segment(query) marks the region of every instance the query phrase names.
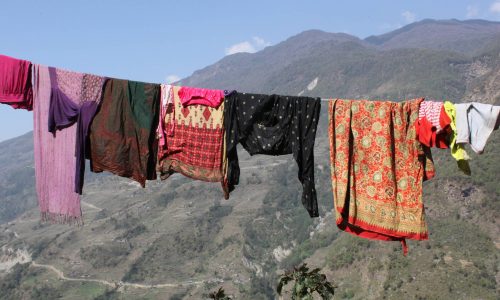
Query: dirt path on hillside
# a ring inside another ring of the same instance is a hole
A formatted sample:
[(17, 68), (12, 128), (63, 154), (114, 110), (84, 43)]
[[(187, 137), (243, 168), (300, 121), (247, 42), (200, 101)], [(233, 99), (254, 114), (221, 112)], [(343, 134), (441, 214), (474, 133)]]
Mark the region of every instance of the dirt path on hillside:
[(96, 206), (92, 204), (85, 201), (81, 201), (82, 204), (93, 209), (101, 211), (102, 209), (103, 211), (103, 209)]
[(120, 287), (132, 287), (142, 289), (162, 288), (179, 287), (187, 285), (201, 285), (205, 283), (214, 282), (222, 282), (222, 280), (215, 278), (211, 280), (194, 281), (190, 281), (178, 283), (149, 284), (145, 284), (124, 282), (111, 282), (104, 280), (96, 279), (76, 278), (72, 278), (65, 276), (63, 272), (52, 265), (39, 264), (32, 260), (32, 266), (37, 267), (44, 268), (50, 270), (56, 274), (58, 278), (63, 280), (70, 281), (90, 282), (99, 283), (113, 288)]
[(72, 278), (66, 277), (62, 271), (58, 269), (51, 265), (39, 264), (34, 261), (32, 261), (32, 266), (37, 267), (48, 269), (56, 273), (57, 277), (60, 279), (68, 281), (77, 281), (94, 282), (103, 284), (112, 287), (116, 287), (116, 284), (104, 280), (94, 279), (86, 279)]

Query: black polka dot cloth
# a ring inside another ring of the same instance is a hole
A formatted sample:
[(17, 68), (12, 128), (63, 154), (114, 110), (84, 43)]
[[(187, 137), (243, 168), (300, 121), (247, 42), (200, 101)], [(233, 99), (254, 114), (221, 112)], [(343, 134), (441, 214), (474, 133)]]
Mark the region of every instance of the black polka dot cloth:
[(314, 183), (314, 156), (313, 151), (321, 104), (320, 98), (272, 95), (265, 95), (234, 92), (225, 97), (225, 105), (224, 120), (226, 135), (226, 151), (228, 162), (228, 185), (229, 191), (234, 190), (234, 186), (238, 184), (240, 171), (236, 146), (239, 142), (251, 155), (257, 154), (278, 155), (293, 154), (299, 168), (298, 177), (303, 187), (302, 202), (311, 217), (319, 217), (316, 193)]

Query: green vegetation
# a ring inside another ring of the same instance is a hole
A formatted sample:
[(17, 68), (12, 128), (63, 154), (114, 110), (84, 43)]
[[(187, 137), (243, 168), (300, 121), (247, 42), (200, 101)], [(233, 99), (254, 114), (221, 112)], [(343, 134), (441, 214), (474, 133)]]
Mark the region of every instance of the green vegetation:
[(337, 239), (332, 245), (329, 250), (327, 258), (328, 266), (335, 270), (348, 267), (352, 265), (356, 261), (360, 261), (365, 259), (366, 254), (370, 252), (371, 241), (364, 239), (348, 234), (343, 234), (342, 237)]
[(29, 265), (25, 264), (16, 264), (6, 276), (2, 279), (0, 286), (0, 290), (2, 291), (1, 296), (0, 294), (1, 299), (13, 299), (16, 294), (16, 292), (21, 283), (22, 279), (28, 274)]
[[(170, 274), (175, 281), (182, 279), (189, 279), (195, 274), (202, 273), (205, 265), (205, 258), (210, 256), (210, 252), (217, 250), (217, 245), (209, 243), (222, 228), (220, 220), (230, 214), (232, 210), (232, 206), (226, 206), (216, 202), (202, 217), (194, 220), (192, 225), (184, 228), (173, 234), (163, 234), (152, 243), (138, 260), (134, 262), (127, 273), (123, 277), (123, 281), (138, 282), (142, 282), (152, 280), (157, 277), (161, 276), (165, 279), (165, 274)], [(189, 264), (190, 268), (185, 268), (178, 262), (188, 262), (192, 260), (201, 262), (198, 264)]]
[[(55, 280), (51, 278), (52, 274), (44, 272), (42, 269), (30, 267), (30, 263), (26, 264), (18, 264), (12, 268), (9, 273), (2, 277), (0, 285), (0, 299), (45, 299), (49, 300), (62, 298), (69, 299), (86, 299), (91, 300), (100, 295), (105, 291), (104, 287), (96, 283), (78, 282), (68, 282)], [(107, 296), (99, 299), (113, 299)]]
[(99, 295), (98, 296), (93, 299), (95, 300), (115, 300), (122, 299), (122, 298), (119, 292), (116, 291), (116, 289), (109, 289), (111, 290), (106, 290), (103, 294)]
[(143, 224), (140, 224), (128, 230), (123, 234), (117, 238), (117, 240), (121, 240), (124, 239), (128, 240), (136, 237), (139, 236), (147, 231), (147, 227)]
[(176, 293), (169, 298), (169, 300), (183, 300), (186, 295), (187, 295), (187, 291), (182, 292)]
[(221, 286), (218, 290), (213, 292), (209, 293), (208, 297), (211, 299), (216, 300), (231, 300), (231, 298), (230, 297), (226, 295), (224, 290)]
[(96, 269), (112, 267), (116, 266), (125, 259), (130, 252), (130, 247), (127, 242), (108, 242), (102, 245), (92, 246), (80, 249), (80, 257), (84, 260), (89, 262)]
[(317, 268), (310, 271), (306, 264), (302, 264), (302, 265), (284, 273), (281, 277), (277, 287), (277, 293), (281, 296), (284, 285), (285, 286), (290, 282), (294, 282), (291, 292), (291, 300), (310, 300), (314, 299), (314, 293), (318, 293), (323, 299), (332, 299), (335, 292), (335, 288), (327, 279), (325, 275), (319, 273), (321, 269)]
[(250, 283), (250, 288), (244, 295), (246, 299), (262, 299), (275, 300), (275, 293), (273, 285), (276, 279), (275, 276), (267, 276), (261, 276), (263, 277), (256, 276), (252, 276)]
[(111, 217), (108, 221), (113, 225), (115, 230), (126, 229), (130, 229), (137, 225), (140, 221), (138, 218), (128, 213), (125, 214), (125, 215), (119, 218)]
[(52, 243), (56, 241), (56, 240), (60, 235), (61, 234), (56, 234), (54, 238), (49, 237), (45, 237), (32, 245), (31, 244), (30, 251), (31, 255), (33, 259), (35, 259), (39, 257), (42, 253), (43, 252), (47, 250)]
[(306, 240), (293, 249), (292, 253), (283, 260), (281, 264), (281, 268), (289, 269), (294, 266), (298, 265), (302, 262), (307, 258), (313, 255), (316, 250), (329, 246), (336, 239), (338, 235), (332, 231), (328, 231), (327, 233), (322, 233), (318, 234), (311, 238)]
[(33, 168), (25, 168), (15, 170), (12, 172), (7, 172), (4, 174), (0, 174), (0, 197), (2, 204), (0, 207), (0, 223), (3, 223), (13, 219), (20, 214), (36, 206), (36, 198), (34, 188), (35, 185)]

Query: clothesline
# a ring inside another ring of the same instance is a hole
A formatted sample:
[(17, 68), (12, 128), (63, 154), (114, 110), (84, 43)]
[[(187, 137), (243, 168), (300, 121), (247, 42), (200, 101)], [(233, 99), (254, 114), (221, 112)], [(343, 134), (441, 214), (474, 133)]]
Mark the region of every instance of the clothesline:
[(36, 190), (43, 220), (65, 223), (81, 223), (80, 193), (82, 193), (85, 159), (90, 159), (91, 172), (107, 171), (137, 181), (144, 187), (147, 180), (155, 180), (159, 175), (163, 181), (176, 172), (196, 180), (221, 183), (226, 200), (239, 182), (240, 172), (237, 150), (238, 143), (250, 154), (282, 155), (292, 154), (298, 166), (298, 177), (303, 189), (301, 201), (311, 217), (319, 216), (314, 177), (314, 146), (320, 115), (321, 102), (328, 102), (331, 174), (332, 185), (338, 228), (362, 237), (401, 241), (406, 250), (405, 239), (427, 240), (428, 236), (423, 211), (422, 182), (435, 176), (430, 147), (449, 148), (461, 167), (468, 166), (464, 144), (470, 144), (475, 152), (481, 154), (491, 132), (498, 127), (500, 107), (478, 103), (456, 104), (449, 102), (426, 101), (422, 98), (397, 102), (378, 102), (299, 96), (253, 94), (159, 84), (109, 78), (48, 67), (0, 55), (0, 103), (34, 111), (34, 141)]

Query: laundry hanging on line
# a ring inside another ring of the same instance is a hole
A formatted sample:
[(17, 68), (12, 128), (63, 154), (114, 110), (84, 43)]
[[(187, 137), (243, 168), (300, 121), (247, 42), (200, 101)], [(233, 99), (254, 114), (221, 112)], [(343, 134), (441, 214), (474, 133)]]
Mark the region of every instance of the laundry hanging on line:
[(434, 176), (434, 168), (429, 149), (417, 141), (415, 125), (419, 115), (419, 106), (424, 99), (418, 99), (396, 103), (390, 102), (336, 99), (329, 102), (329, 110), (330, 157), (332, 174), (332, 187), (337, 226), (342, 230), (361, 237), (380, 240), (401, 241), (405, 252), (407, 252), (406, 239), (425, 240), (429, 238), (424, 216), (424, 207), (422, 199), (422, 182)]
[(457, 124), (456, 110), (455, 105), (449, 101), (445, 101), (443, 105), (446, 113), (449, 117), (451, 121), (450, 122), (451, 131), (448, 137), (449, 146), (451, 153), (452, 157), (457, 161), (457, 166), (463, 173), (467, 175), (471, 175), (471, 171), (469, 163), (470, 158), (465, 149), (465, 145), (456, 142), (457, 134), (457, 129), (456, 122)]
[[(225, 199), (236, 188), (240, 172), (236, 147), (239, 142), (251, 154), (283, 155), (292, 154), (299, 167), (298, 177), (303, 187), (302, 203), (312, 217), (319, 216), (314, 179), (314, 144), (320, 109), (320, 98), (273, 95), (264, 95), (145, 83), (114, 79), (51, 68), (0, 55), (0, 103), (34, 111), (35, 168), (37, 194), (43, 221), (82, 224), (80, 197), (82, 190), (84, 161), (89, 158), (93, 172), (106, 171), (136, 180), (144, 187), (147, 180), (155, 180), (157, 170), (163, 180), (176, 172), (197, 180), (222, 183)], [(427, 230), (423, 213), (421, 182), (434, 176), (429, 147), (448, 148), (462, 170), (470, 174), (465, 144), (470, 144), (475, 152), (481, 154), (492, 131), (498, 128), (500, 107), (477, 103), (455, 105), (449, 101), (445, 103), (420, 99), (400, 103), (359, 100), (333, 100), (329, 102), (332, 181), (338, 228), (362, 237), (404, 242), (408, 239), (427, 239)], [(384, 157), (382, 165), (365, 161), (371, 157)]]
[(91, 171), (98, 173), (107, 171), (119, 176), (130, 178), (138, 182), (144, 188), (147, 180), (153, 180), (157, 179), (156, 170), (156, 162), (157, 150), (156, 131), (159, 119), (160, 99), (160, 85), (156, 84), (116, 79), (110, 79), (106, 82), (100, 107), (92, 122), (90, 129), (90, 161)]
[(85, 166), (85, 159), (89, 157), (88, 148), (89, 148), (88, 139), (89, 126), (95, 115), (99, 104), (101, 100), (102, 92), (106, 78), (99, 76), (88, 74), (80, 73), (49, 67), (49, 72), (51, 84), (51, 93), (49, 109), (48, 122), (49, 131), (54, 135), (59, 131), (71, 126), (76, 123), (76, 143), (75, 147), (76, 165), (74, 178), (75, 192), (81, 195), (83, 190)]
[(33, 110), (33, 101), (32, 78), (31, 80), (33, 66), (29, 61), (17, 59), (2, 55), (0, 55), (0, 103), (7, 104), (16, 109), (25, 109), (29, 111)]
[[(159, 140), (157, 169), (163, 181), (176, 172), (193, 179), (209, 182), (220, 182), (226, 199), (230, 196), (224, 183), (224, 167), (225, 163), (224, 140), (224, 101), (224, 91), (202, 89), (190, 90), (189, 88), (166, 85), (162, 87), (162, 96), (167, 98), (162, 104), (160, 119), (157, 132)], [(194, 98), (210, 105), (198, 104), (184, 101), (182, 97), (188, 94), (190, 98)]]
[(34, 85), (33, 116), (34, 129), (33, 133), (36, 189), (42, 221), (47, 221), (59, 223), (79, 224), (83, 222), (80, 204), (80, 195), (75, 192), (75, 177), (77, 162), (75, 155), (75, 149), (77, 137), (77, 125), (73, 124), (53, 133), (48, 128), (53, 83), (48, 66), (34, 65), (33, 72)]
[(416, 122), (417, 139), (424, 145), (428, 147), (433, 147), (445, 149), (449, 148), (447, 138), (451, 129), (450, 124), (451, 120), (445, 110), (442, 102), (428, 101), (422, 101), (420, 105), (418, 119)]
[(479, 103), (461, 103), (456, 105), (456, 121), (457, 119), (456, 128), (457, 134), (456, 143), (463, 144), (469, 144), (472, 150), (478, 154), (482, 154), (486, 145), (487, 141), (494, 130), (498, 129), (500, 122), (498, 117), (500, 112), (500, 106), (495, 106)]
[(240, 171), (236, 145), (241, 144), (248, 153), (252, 155), (258, 154), (277, 155), (293, 154), (299, 168), (298, 177), (303, 186), (302, 203), (311, 217), (319, 217), (314, 178), (314, 145), (319, 117), (321, 103), (319, 98), (253, 94), (233, 92), (225, 100), (226, 109), (225, 114), (226, 150), (228, 163), (227, 174), (227, 184), (230, 192), (239, 182)]

